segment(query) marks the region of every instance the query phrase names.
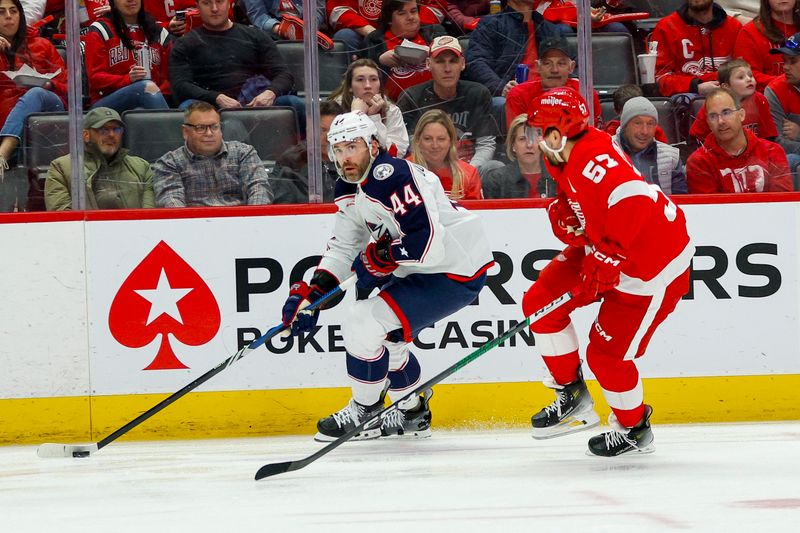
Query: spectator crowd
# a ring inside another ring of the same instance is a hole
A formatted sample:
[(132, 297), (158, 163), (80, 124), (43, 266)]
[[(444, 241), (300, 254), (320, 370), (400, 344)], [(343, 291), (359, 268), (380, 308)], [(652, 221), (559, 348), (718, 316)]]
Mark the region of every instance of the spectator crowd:
[[(300, 41), (306, 33), (302, 0), (80, 0), (84, 107), (83, 135), (87, 209), (249, 205), (308, 202), (308, 153), (303, 74), (281, 54), (280, 41)], [(489, 0), (318, 0), (314, 16), (322, 69), (333, 54), (346, 55), (339, 84), (320, 101), (322, 201), (333, 201), (336, 170), (328, 155), (326, 133), (337, 113), (360, 110), (373, 120), (386, 150), (435, 172), (452, 199), (552, 197), (557, 194), (538, 147), (525, 134), (528, 107), (536, 97), (553, 88), (568, 87), (578, 91), (574, 4), (566, 0), (502, 0), (499, 13)], [(648, 83), (622, 85), (593, 95), (594, 125), (610, 134), (646, 180), (669, 194), (794, 191), (800, 182), (800, 0), (751, 0), (753, 19), (712, 0), (688, 0), (649, 27), (638, 2), (627, 0), (592, 1), (592, 32), (630, 33), (636, 53), (655, 54), (655, 74)], [(67, 71), (63, 46), (64, 0), (0, 0), (0, 189), (5, 175), (21, 169), (48, 211), (70, 209), (70, 154), (53, 159), (44, 178), (25, 168), (24, 132), (29, 115), (66, 111)], [(126, 142), (127, 113), (138, 110), (169, 111), (183, 119), (172, 134), (180, 143), (151, 161)], [(262, 110), (273, 107), (293, 109), (297, 126), (288, 142), (288, 148), (271, 157), (258, 152), (259, 140), (244, 121), (223, 119), (230, 110)]]

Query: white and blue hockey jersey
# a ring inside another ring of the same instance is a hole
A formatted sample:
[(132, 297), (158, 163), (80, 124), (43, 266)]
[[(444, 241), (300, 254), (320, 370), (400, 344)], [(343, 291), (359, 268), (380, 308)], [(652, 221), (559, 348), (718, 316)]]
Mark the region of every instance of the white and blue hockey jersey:
[(391, 156), (383, 152), (376, 157), (366, 181), (357, 185), (338, 180), (336, 187), (336, 203), (338, 207), (333, 237), (329, 241), (318, 268), (329, 272), (341, 281), (350, 275), (352, 262), (363, 251), (371, 238), (376, 241), (388, 233), (392, 240), (390, 253), (399, 266), (393, 274), (400, 277), (421, 273), (443, 273), (457, 280), (468, 280), (485, 272), (493, 264), (493, 257), (479, 217), (449, 199), (436, 175), (420, 166)]

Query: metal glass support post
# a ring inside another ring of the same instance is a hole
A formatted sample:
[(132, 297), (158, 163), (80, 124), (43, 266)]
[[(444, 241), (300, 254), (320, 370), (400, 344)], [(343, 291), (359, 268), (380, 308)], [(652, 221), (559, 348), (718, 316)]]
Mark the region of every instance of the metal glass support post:
[(577, 41), (578, 63), (578, 72), (580, 84), (580, 91), (587, 103), (588, 107), (590, 125), (594, 125), (595, 112), (594, 107), (594, 94), (591, 39), (592, 30), (591, 17), (591, 5), (590, 0), (576, 0), (577, 12)]
[(72, 178), (71, 185), (72, 210), (85, 210), (86, 204), (84, 168), (84, 148), (82, 134), (83, 111), (82, 106), (82, 90), (79, 7), (77, 1), (66, 1), (65, 5), (66, 23), (66, 37), (68, 84), (68, 113), (69, 119), (68, 138)]
[(307, 166), (309, 203), (323, 203), (323, 194), (322, 157), (321, 153), (320, 140), (319, 93), (319, 59), (316, 35), (318, 29), (317, 18), (317, 3), (324, 0), (303, 0), (304, 44), (304, 67), (305, 85), (306, 121)]

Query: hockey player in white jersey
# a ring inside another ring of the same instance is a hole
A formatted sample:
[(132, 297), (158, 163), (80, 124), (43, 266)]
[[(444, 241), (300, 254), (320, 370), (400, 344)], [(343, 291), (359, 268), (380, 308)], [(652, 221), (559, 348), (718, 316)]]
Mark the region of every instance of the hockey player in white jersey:
[[(330, 156), (339, 173), (336, 189), (337, 212), (334, 233), (309, 284), (302, 282), (293, 284), (282, 312), (284, 324), (290, 325), (293, 334), (311, 331), (316, 324), (319, 311), (303, 311), (304, 306), (335, 287), (355, 272), (358, 288), (380, 289), (377, 295), (355, 302), (342, 326), (346, 355), (346, 366), (354, 397), (345, 407), (318, 422), (316, 440), (333, 441), (383, 407), (385, 392), (397, 400), (419, 383), (420, 363), (409, 349), (409, 344), (420, 330), (470, 304), (482, 289), (493, 258), (478, 217), (447, 198), (437, 176), (418, 165), (390, 156), (380, 144), (373, 121), (360, 111), (341, 114), (333, 121), (328, 136)], [(357, 438), (362, 439), (401, 435), (423, 437), (430, 435), (430, 390), (411, 398), (379, 426), (365, 429)]]

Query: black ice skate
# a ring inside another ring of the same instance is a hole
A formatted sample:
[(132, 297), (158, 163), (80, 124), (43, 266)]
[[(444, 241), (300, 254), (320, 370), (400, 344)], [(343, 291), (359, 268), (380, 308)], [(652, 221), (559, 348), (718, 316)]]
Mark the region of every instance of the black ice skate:
[(632, 428), (626, 428), (620, 425), (613, 413), (608, 417), (612, 430), (593, 437), (589, 440), (587, 455), (607, 457), (612, 457), (630, 453), (646, 454), (655, 451), (653, 443), (654, 438), (649, 421), (653, 411), (651, 406), (645, 405), (645, 412), (642, 421)]
[(536, 439), (547, 439), (576, 432), (599, 425), (599, 417), (594, 410), (593, 401), (579, 370), (578, 380), (566, 385), (559, 385), (553, 379), (549, 377), (543, 381), (546, 386), (555, 390), (557, 398), (554, 402), (540, 411), (531, 418), (533, 429), (532, 436)]
[[(361, 404), (352, 399), (344, 408), (333, 414), (318, 421), (317, 427), (318, 432), (313, 439), (320, 442), (330, 442), (336, 440), (368, 418), (381, 411), (384, 406), (383, 395), (380, 400), (373, 405), (367, 406)], [(381, 437), (380, 419), (377, 419), (351, 440), (366, 440)]]
[(429, 406), (429, 402), (432, 395), (432, 390), (428, 389), (417, 396), (419, 399), (418, 405), (410, 409), (402, 409), (402, 401), (399, 409), (389, 412), (383, 420), (381, 428), (381, 437), (427, 438), (431, 436), (430, 426), (431, 422), (431, 412)]

